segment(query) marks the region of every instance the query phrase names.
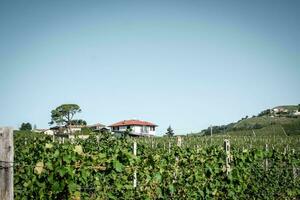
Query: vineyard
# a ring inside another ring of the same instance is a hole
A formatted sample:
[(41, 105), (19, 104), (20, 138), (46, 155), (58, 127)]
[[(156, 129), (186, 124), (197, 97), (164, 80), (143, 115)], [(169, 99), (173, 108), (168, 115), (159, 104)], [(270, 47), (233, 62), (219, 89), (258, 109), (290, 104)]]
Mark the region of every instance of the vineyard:
[[(295, 136), (287, 137), (279, 134), (263, 136), (258, 133), (256, 137), (250, 134), (241, 136), (231, 135), (182, 137), (181, 141), (174, 137), (168, 138), (164, 137), (158, 138), (114, 138), (110, 134), (92, 135), (86, 140), (62, 141), (57, 138), (48, 137), (41, 135), (15, 134), (14, 139), (15, 152), (14, 167), (14, 193), (15, 199), (296, 199), (300, 198), (300, 138)], [(225, 138), (230, 142), (230, 149), (223, 148)]]

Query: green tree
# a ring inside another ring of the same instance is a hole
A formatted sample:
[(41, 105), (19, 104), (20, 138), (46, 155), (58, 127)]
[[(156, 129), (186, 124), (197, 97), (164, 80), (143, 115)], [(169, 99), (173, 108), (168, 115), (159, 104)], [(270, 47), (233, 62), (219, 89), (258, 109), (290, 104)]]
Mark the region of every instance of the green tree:
[(26, 123), (22, 123), (20, 129), (20, 130), (25, 131), (31, 131), (32, 129), (32, 125), (28, 122)]
[(172, 128), (171, 127), (170, 125), (167, 130), (166, 135), (170, 137), (174, 135), (174, 132)]
[(72, 124), (73, 119), (74, 115), (81, 112), (81, 111), (80, 107), (76, 104), (62, 104), (55, 109), (51, 111), (51, 122), (50, 120), (49, 124), (52, 125), (55, 123), (58, 125), (64, 125), (68, 126)]
[(84, 120), (80, 119), (74, 119), (76, 120), (71, 120), (70, 124), (73, 125), (82, 125), (86, 126), (87, 124), (88, 123)]

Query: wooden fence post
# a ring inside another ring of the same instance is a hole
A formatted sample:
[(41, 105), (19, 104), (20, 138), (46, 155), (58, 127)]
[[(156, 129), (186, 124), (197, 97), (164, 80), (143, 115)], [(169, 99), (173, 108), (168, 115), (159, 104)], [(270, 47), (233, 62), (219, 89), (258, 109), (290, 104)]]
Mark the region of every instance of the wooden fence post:
[[(269, 163), (268, 164), (268, 160), (266, 157), (265, 162), (265, 170), (268, 171)], [(266, 144), (265, 147), (265, 151), (268, 152), (269, 151), (268, 144)]]
[(230, 141), (227, 139), (225, 139), (224, 142), (224, 149), (226, 153), (225, 163), (226, 171), (227, 176), (231, 170), (230, 167), (230, 159), (231, 161), (230, 154)]
[(3, 200), (13, 200), (14, 196), (13, 195), (13, 166), (14, 156), (13, 135), (13, 129), (11, 128), (6, 127), (4, 128), (0, 128), (0, 199)]
[(180, 147), (182, 146), (182, 140), (181, 136), (178, 136), (177, 139), (177, 146)]
[[(133, 187), (136, 188), (137, 186), (137, 171), (135, 168), (134, 172), (133, 183)], [(133, 153), (135, 157), (137, 154), (137, 145), (136, 141), (134, 141), (133, 146)]]

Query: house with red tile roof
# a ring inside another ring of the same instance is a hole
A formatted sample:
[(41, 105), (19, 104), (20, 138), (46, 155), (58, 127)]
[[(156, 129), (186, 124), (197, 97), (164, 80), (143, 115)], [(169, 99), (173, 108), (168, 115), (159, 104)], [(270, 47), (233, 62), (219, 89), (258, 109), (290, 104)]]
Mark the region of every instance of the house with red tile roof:
[(113, 124), (108, 127), (110, 127), (112, 132), (115, 133), (123, 133), (127, 131), (129, 132), (129, 135), (136, 136), (155, 136), (156, 130), (157, 125), (153, 123), (145, 121), (137, 120), (124, 120)]

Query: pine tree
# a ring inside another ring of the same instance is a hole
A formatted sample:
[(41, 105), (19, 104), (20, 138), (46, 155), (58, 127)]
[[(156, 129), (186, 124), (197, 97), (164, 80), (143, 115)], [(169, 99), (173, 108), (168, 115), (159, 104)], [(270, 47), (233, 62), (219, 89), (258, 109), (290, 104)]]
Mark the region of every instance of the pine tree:
[(172, 128), (171, 127), (170, 125), (167, 130), (166, 135), (170, 137), (174, 135), (174, 132)]

